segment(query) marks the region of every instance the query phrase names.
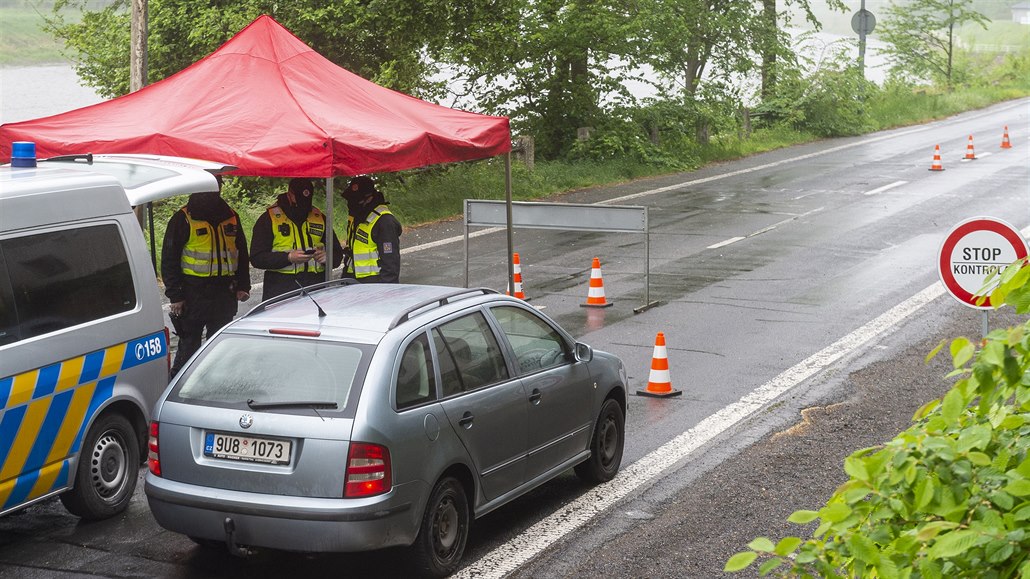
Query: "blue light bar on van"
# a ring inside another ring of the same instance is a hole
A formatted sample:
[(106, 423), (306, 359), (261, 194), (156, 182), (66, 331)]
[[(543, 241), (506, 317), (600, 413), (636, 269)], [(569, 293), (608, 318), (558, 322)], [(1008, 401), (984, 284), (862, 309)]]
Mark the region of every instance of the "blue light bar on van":
[(16, 141), (12, 143), (12, 148), (11, 167), (36, 167), (36, 147), (34, 142)]

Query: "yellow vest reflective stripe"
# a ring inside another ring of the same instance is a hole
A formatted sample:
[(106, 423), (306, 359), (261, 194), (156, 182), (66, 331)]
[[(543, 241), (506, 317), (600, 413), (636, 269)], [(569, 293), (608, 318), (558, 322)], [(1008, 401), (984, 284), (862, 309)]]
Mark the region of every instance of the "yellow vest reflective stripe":
[(371, 211), (366, 219), (355, 226), (353, 217), (350, 218), (348, 223), (350, 246), (353, 252), (353, 261), (348, 271), (354, 274), (357, 279), (376, 275), (380, 273), (378, 246), (372, 241), (371, 233), (375, 224), (382, 215), (393, 214), (386, 205), (379, 205)]
[[(324, 247), (326, 229), (324, 216), (319, 209), (312, 207), (304, 224), (299, 228), (277, 205), (273, 205), (268, 211), (271, 221), (273, 240), (272, 251), (288, 252), (295, 249), (302, 249)], [(271, 270), (286, 274), (296, 274), (304, 272), (325, 272), (325, 266), (312, 259), (307, 262), (299, 264), (292, 264), (281, 269)]]
[(184, 274), (199, 277), (233, 276), (238, 268), (238, 250), (236, 244), (236, 236), (239, 225), (236, 214), (213, 227), (209, 222), (193, 219), (185, 206), (182, 210), (186, 218), (190, 229), (189, 238), (184, 246), (179, 264)]

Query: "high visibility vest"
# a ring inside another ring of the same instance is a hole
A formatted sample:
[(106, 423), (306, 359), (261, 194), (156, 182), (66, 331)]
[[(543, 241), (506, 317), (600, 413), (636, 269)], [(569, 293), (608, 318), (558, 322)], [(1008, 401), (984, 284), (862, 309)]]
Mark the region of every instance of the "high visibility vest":
[[(288, 252), (295, 249), (302, 249), (324, 247), (326, 229), (324, 216), (319, 209), (312, 207), (306, 220), (300, 228), (275, 204), (267, 210), (271, 219), (273, 239), (272, 251)], [(304, 272), (325, 272), (325, 265), (312, 260), (299, 264), (291, 264), (285, 268), (271, 270), (286, 274), (296, 274)]]
[(366, 219), (355, 225), (354, 217), (350, 217), (348, 222), (349, 244), (353, 253), (353, 262), (348, 268), (348, 272), (353, 274), (358, 279), (380, 274), (378, 246), (373, 242), (371, 233), (375, 224), (382, 215), (393, 214), (386, 205), (379, 205), (370, 212)]
[(189, 238), (183, 249), (180, 261), (182, 272), (187, 275), (203, 277), (232, 276), (238, 271), (238, 249), (236, 245), (236, 239), (239, 223), (235, 214), (214, 227), (208, 222), (192, 219), (187, 207), (181, 209), (186, 218), (190, 229)]

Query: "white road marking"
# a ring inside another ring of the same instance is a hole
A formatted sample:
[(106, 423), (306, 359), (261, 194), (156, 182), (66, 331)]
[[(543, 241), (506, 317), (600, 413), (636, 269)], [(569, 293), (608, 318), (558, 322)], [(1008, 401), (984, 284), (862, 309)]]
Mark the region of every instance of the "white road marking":
[(879, 193), (907, 184), (909, 181), (900, 180), (894, 182), (866, 192), (865, 191), (864, 195), (873, 195)]
[[(698, 424), (622, 470), (612, 481), (593, 488), (517, 536), (461, 570), (454, 576), (460, 579), (482, 579), (501, 578), (529, 561), (555, 542), (582, 526), (631, 493), (654, 481), (677, 463), (734, 425), (758, 411), (805, 380), (888, 331), (946, 292), (941, 282), (936, 282), (861, 327), (703, 420)], [(1020, 230), (1024, 237), (1030, 235), (1030, 225)]]
[(726, 246), (741, 240), (746, 239), (746, 237), (737, 236), (739, 237), (734, 237), (712, 245), (708, 246), (707, 249), (714, 249)]
[(993, 152), (989, 151), (985, 152), (984, 152), (977, 155), (977, 158), (983, 158), (989, 156), (993, 154)]
[(625, 497), (653, 482), (682, 460), (728, 429), (761, 409), (808, 378), (831, 365), (892, 328), (927, 304), (945, 293), (943, 284), (936, 282), (861, 327), (703, 420), (698, 424), (624, 469), (611, 481), (593, 488), (520, 534), (460, 571), (454, 576), (463, 579), (501, 578), (533, 558), (556, 541), (574, 531)]
[(707, 249), (713, 249), (725, 246), (736, 242), (742, 240), (762, 234), (772, 230), (779, 226), (823, 210), (825, 207), (820, 207), (801, 214), (796, 215), (771, 225), (747, 235), (743, 237), (734, 237), (707, 247)]

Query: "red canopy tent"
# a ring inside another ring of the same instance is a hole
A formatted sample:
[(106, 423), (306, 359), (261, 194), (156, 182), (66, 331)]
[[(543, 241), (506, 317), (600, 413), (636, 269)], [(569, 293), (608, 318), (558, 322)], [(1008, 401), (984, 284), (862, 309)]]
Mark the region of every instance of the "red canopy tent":
[(34, 141), (40, 157), (79, 153), (148, 153), (207, 159), (237, 166), (239, 175), (290, 177), (331, 177), (395, 171), (427, 165), (489, 157), (511, 151), (509, 119), (454, 110), (383, 88), (333, 64), (268, 16), (261, 16), (212, 54), (176, 74), (136, 92), (109, 101), (44, 118), (0, 125), (0, 158), (10, 159), (12, 141)]
[[(205, 159), (236, 166), (236, 175), (326, 178), (326, 209), (332, 215), (332, 177), (396, 171), (428, 165), (484, 158), (511, 152), (509, 119), (445, 108), (374, 84), (328, 61), (268, 15), (262, 15), (210, 55), (178, 73), (131, 94), (50, 117), (0, 125), (0, 159), (10, 161), (12, 141), (33, 141), (39, 158), (80, 153), (146, 153)], [(510, 155), (506, 159), (506, 195), (510, 206)], [(513, 276), (513, 264), (509, 262), (509, 287)], [(509, 225), (509, 256), (512, 244)]]

